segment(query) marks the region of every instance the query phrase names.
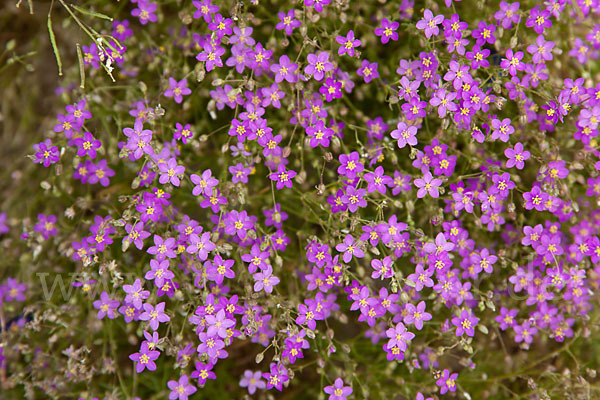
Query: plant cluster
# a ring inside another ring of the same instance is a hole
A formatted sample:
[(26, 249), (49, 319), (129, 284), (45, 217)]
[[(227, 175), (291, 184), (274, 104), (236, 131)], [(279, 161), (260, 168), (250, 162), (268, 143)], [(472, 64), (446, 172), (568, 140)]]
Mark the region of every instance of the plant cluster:
[[(0, 269), (0, 383), (7, 398), (150, 399), (226, 398), (415, 399), (600, 399), (598, 299), (600, 280), (600, 68), (600, 2), (596, 0), (499, 1), (215, 0), (108, 0), (73, 4), (59, 0), (50, 3), (47, 24), (53, 56), (61, 76), (49, 113), (35, 116), (34, 144), (16, 156), (28, 160), (9, 169), (0, 216), (0, 243), (6, 268)], [(11, 41), (0, 60), (13, 53), (3, 72), (16, 70), (34, 43)]]

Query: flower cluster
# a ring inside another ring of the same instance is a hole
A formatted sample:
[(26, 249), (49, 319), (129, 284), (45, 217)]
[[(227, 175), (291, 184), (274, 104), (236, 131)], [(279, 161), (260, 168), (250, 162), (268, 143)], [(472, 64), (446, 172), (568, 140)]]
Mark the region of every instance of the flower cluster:
[[(600, 173), (599, 2), (579, 0), (500, 2), (396, 2), (308, 0), (282, 7), (271, 0), (170, 2), (131, 0), (131, 4), (100, 1), (94, 11), (60, 2), (60, 6), (93, 40), (77, 48), (80, 65), (66, 71), (50, 114), (36, 122), (44, 131), (29, 146), (28, 168), (16, 164), (10, 191), (31, 199), (26, 208), (9, 198), (0, 215), (0, 244), (8, 263), (21, 266), (0, 285), (0, 378), (31, 393), (38, 389), (56, 398), (77, 394), (113, 398), (157, 395), (175, 400), (231, 391), (230, 398), (280, 390), (337, 400), (356, 398), (508, 398), (565, 398), (592, 391), (598, 362), (582, 338), (598, 338), (597, 291), (600, 284)], [(74, 274), (61, 300), (46, 278)], [(53, 51), (62, 66), (49, 19)], [(62, 381), (51, 377), (53, 368), (61, 372)]]

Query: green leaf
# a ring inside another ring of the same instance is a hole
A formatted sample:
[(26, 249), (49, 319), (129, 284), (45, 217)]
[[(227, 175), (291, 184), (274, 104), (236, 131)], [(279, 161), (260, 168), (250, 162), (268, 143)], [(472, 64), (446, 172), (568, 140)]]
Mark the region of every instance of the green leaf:
[(56, 43), (55, 35), (52, 26), (51, 17), (49, 14), (47, 21), (47, 25), (49, 33), (50, 39), (51, 44), (56, 58), (58, 68), (58, 72), (59, 76), (62, 76), (62, 64), (60, 54), (57, 46)]
[(113, 18), (98, 12), (85, 10), (73, 4), (70, 4), (70, 6), (82, 14), (94, 17), (103, 19), (108, 20), (112, 22)]

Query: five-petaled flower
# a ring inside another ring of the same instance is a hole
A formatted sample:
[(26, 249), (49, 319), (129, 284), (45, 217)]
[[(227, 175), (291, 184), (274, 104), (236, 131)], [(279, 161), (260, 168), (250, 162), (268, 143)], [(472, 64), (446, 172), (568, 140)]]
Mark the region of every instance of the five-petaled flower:
[(346, 37), (342, 36), (337, 36), (336, 41), (341, 45), (338, 50), (338, 54), (341, 55), (347, 54), (351, 57), (355, 55), (355, 48), (362, 45), (362, 41), (355, 38), (353, 30), (351, 30), (347, 33)]
[(276, 182), (276, 187), (279, 191), (285, 187), (292, 188), (292, 180), (296, 175), (296, 171), (286, 169), (285, 164), (279, 164), (276, 172), (271, 173), (269, 176), (272, 181)]

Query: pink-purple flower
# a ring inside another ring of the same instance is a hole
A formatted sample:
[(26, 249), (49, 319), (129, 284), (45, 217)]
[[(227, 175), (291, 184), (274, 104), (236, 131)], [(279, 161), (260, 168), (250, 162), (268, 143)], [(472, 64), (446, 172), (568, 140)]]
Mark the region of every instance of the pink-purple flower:
[(187, 86), (187, 79), (183, 79), (178, 81), (171, 77), (169, 80), (169, 88), (164, 93), (164, 97), (173, 97), (176, 103), (180, 104), (183, 100), (183, 96), (191, 94), (191, 90)]
[(334, 384), (325, 387), (324, 392), (329, 395), (328, 400), (347, 400), (348, 396), (350, 396), (353, 392), (352, 386), (345, 386), (343, 380), (338, 377), (334, 382)]
[(341, 45), (338, 50), (338, 54), (341, 55), (347, 54), (351, 57), (355, 55), (355, 48), (362, 45), (362, 41), (355, 38), (353, 30), (350, 30), (345, 37), (343, 36), (337, 36), (336, 41)]

